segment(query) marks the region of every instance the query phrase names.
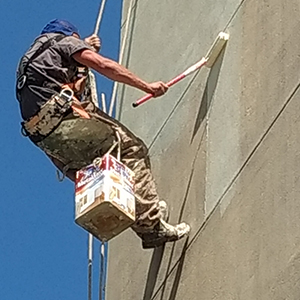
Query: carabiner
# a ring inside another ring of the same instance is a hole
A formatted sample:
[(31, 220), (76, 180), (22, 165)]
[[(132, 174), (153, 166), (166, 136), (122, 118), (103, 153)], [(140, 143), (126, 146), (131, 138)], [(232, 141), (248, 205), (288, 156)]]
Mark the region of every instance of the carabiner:
[(26, 83), (27, 77), (26, 75), (21, 75), (17, 80), (17, 89), (20, 90), (24, 87), (25, 83)]
[(67, 101), (67, 102), (71, 102), (74, 96), (74, 94), (73, 90), (72, 90), (69, 88), (65, 88), (63, 89), (62, 89), (59, 95), (59, 97), (60, 97)]

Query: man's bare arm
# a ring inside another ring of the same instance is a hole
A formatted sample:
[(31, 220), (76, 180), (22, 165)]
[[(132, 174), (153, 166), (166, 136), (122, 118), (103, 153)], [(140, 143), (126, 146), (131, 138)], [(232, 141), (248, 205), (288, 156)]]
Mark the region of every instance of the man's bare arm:
[(114, 61), (104, 57), (88, 49), (77, 52), (73, 56), (74, 59), (81, 64), (93, 69), (103, 75), (112, 80), (120, 82), (132, 86), (141, 90), (147, 93), (151, 93), (156, 97), (163, 95), (167, 91), (168, 87), (162, 82), (147, 83), (131, 72), (126, 68)]

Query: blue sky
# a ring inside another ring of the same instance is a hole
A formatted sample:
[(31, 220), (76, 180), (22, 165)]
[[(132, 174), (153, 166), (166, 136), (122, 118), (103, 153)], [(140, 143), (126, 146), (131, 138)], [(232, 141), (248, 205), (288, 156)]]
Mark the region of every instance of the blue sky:
[[(16, 68), (18, 61), (46, 23), (50, 20), (56, 18), (67, 19), (77, 25), (83, 38), (93, 32), (100, 2), (95, 0), (90, 1), (82, 0), (62, 0), (43, 1), (29, 0), (23, 1), (19, 0), (5, 1), (1, 0), (0, 4), (1, 62), (1, 129), (0, 133), (1, 149), (1, 164), (0, 237), (0, 300), (7, 300), (64, 299), (81, 300), (87, 298), (87, 234), (74, 223), (74, 188), (72, 183), (66, 179), (62, 184), (58, 182), (56, 178), (55, 169), (45, 155), (26, 138), (20, 134), (20, 116), (14, 89)], [(114, 59), (118, 58), (121, 8), (121, 0), (107, 1), (100, 32), (103, 46), (100, 53)], [(110, 96), (113, 83), (103, 77), (97, 76), (98, 92), (104, 92)], [(98, 282), (94, 282), (96, 292)], [(96, 270), (98, 266), (97, 259), (95, 265)], [(95, 252), (99, 250), (97, 243)], [(94, 300), (98, 297), (94, 292)], [(94, 258), (98, 258), (97, 252)]]

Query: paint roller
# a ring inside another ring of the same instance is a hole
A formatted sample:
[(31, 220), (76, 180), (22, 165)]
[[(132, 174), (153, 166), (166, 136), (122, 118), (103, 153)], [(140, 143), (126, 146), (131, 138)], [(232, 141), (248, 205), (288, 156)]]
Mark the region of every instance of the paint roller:
[[(216, 60), (220, 54), (225, 45), (229, 38), (229, 34), (228, 34), (224, 32), (220, 32), (218, 36), (209, 50), (205, 57), (204, 57), (199, 61), (190, 67), (182, 73), (165, 84), (169, 87), (173, 86), (175, 84), (180, 81), (187, 76), (198, 70), (203, 66), (210, 68), (213, 66)], [(134, 103), (131, 106), (136, 107), (147, 101), (152, 98), (153, 98), (153, 94), (148, 94), (143, 97), (139, 99)]]

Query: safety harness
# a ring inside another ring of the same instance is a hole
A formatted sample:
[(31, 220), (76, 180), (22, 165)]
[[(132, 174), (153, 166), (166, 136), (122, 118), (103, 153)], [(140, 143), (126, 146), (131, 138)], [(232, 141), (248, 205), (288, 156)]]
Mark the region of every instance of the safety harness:
[[(42, 45), (34, 52), (30, 54), (32, 55), (26, 55), (22, 58), (18, 76), (17, 81), (17, 93), (24, 87), (27, 80), (27, 70), (30, 63), (39, 56), (47, 49), (51, 46), (52, 43), (57, 43), (66, 37), (68, 37), (62, 34), (60, 34), (51, 38), (44, 42), (42, 42), (38, 40), (38, 42), (42, 43)], [(27, 57), (27, 61), (23, 59)]]
[[(63, 85), (60, 93), (56, 93), (43, 105), (41, 107), (37, 114), (32, 117), (27, 121), (21, 122), (22, 130), (22, 134), (25, 136), (29, 136), (32, 141), (36, 143), (42, 140), (58, 127), (64, 117), (71, 112), (71, 109), (82, 117), (88, 119), (90, 118), (89, 114), (83, 109), (78, 99), (74, 95), (73, 88), (73, 84), (66, 84)], [(17, 92), (18, 94), (25, 85), (27, 81), (27, 71), (29, 64), (46, 50), (54, 42), (55, 44), (67, 36), (63, 35), (59, 35), (49, 39), (45, 42), (34, 52), (28, 57), (26, 55), (27, 61), (21, 63), (17, 80)]]

